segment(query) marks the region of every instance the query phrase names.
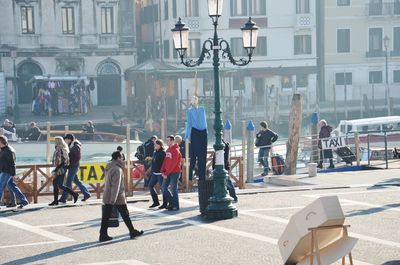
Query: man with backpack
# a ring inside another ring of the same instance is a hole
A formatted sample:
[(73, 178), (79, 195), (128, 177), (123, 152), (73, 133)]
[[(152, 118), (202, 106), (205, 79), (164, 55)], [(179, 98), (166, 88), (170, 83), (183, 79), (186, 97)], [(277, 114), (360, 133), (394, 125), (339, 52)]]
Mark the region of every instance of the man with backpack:
[(152, 156), (154, 152), (154, 145), (156, 140), (158, 139), (157, 136), (153, 135), (153, 136), (146, 141), (146, 142), (141, 145), (137, 147), (137, 152), (136, 150), (135, 157), (140, 161), (144, 161), (146, 157), (152, 157)]
[(264, 168), (262, 175), (263, 176), (264, 176), (268, 175), (269, 165), (268, 161), (270, 148), (271, 148), (272, 144), (273, 143), (278, 139), (278, 135), (274, 132), (268, 128), (268, 124), (265, 120), (259, 123), (261, 128), (260, 130), (256, 135), (256, 139), (255, 143), (256, 147), (259, 147), (258, 160), (263, 166)]

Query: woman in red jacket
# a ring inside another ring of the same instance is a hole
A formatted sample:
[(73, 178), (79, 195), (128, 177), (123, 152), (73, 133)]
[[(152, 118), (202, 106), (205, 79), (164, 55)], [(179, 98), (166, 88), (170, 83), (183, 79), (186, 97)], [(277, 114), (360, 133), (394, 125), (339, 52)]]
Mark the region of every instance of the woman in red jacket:
[[(182, 157), (179, 149), (179, 145), (174, 143), (174, 136), (168, 136), (167, 139), (168, 148), (166, 151), (166, 155), (164, 160), (160, 171), (164, 180), (162, 184), (162, 192), (168, 202), (169, 206), (165, 208), (170, 211), (175, 211), (179, 210), (178, 185), (178, 180), (180, 176), (181, 170), (181, 161)], [(171, 190), (168, 189), (169, 185)]]

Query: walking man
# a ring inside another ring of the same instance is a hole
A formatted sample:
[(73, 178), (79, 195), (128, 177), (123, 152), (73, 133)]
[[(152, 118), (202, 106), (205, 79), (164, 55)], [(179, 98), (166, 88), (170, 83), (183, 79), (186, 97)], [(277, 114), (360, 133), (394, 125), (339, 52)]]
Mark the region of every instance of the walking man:
[[(181, 161), (182, 157), (179, 149), (179, 145), (174, 142), (174, 136), (171, 135), (167, 137), (167, 141), (168, 149), (166, 150), (166, 154), (161, 169), (161, 173), (164, 180), (162, 184), (162, 192), (168, 202), (169, 206), (165, 208), (170, 211), (175, 211), (179, 210), (178, 185), (178, 180), (180, 175), (181, 169)], [(171, 191), (167, 188), (170, 186)]]
[(266, 121), (262, 121), (261, 123), (260, 121), (260, 130), (256, 135), (256, 139), (255, 143), (256, 147), (259, 147), (258, 160), (262, 165), (264, 168), (262, 175), (263, 176), (264, 176), (268, 175), (269, 165), (268, 161), (270, 148), (271, 148), (272, 144), (273, 143), (278, 139), (278, 135), (274, 132), (268, 128), (268, 124)]
[(112, 240), (112, 237), (109, 236), (107, 231), (108, 229), (108, 223), (111, 216), (112, 210), (114, 206), (117, 208), (123, 219), (129, 231), (131, 240), (132, 239), (143, 234), (143, 230), (139, 231), (135, 229), (132, 224), (127, 206), (125, 194), (123, 169), (124, 165), (121, 154), (118, 150), (112, 153), (112, 160), (107, 164), (105, 174), (105, 184), (103, 198), (103, 202), (104, 206), (103, 211), (101, 225), (99, 240), (101, 242)]
[(9, 189), (19, 198), (20, 204), (18, 208), (22, 208), (28, 204), (28, 200), (15, 183), (18, 179), (16, 176), (16, 165), (15, 163), (16, 157), (14, 149), (8, 145), (8, 140), (6, 136), (0, 136), (0, 150), (1, 148), (0, 155), (0, 199), (2, 196), (6, 185), (8, 185)]
[[(84, 198), (80, 201), (86, 201), (91, 195), (86, 187), (82, 184), (78, 178), (77, 174), (79, 169), (81, 156), (81, 143), (77, 140), (73, 134), (68, 134), (63, 138), (69, 147), (70, 152), (69, 153), (69, 158), (70, 164), (68, 168), (68, 172), (67, 179), (65, 183), (65, 187), (72, 188), (72, 181), (76, 184), (83, 194)], [(62, 203), (66, 203), (66, 201), (68, 194), (66, 190), (64, 190), (62, 195), (58, 202)]]

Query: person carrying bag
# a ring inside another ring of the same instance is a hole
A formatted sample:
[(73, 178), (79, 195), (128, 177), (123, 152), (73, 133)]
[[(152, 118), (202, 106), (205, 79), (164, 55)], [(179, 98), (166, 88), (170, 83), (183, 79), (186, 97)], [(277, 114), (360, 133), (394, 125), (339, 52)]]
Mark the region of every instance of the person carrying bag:
[(56, 135), (55, 140), (55, 151), (53, 157), (53, 164), (56, 168), (52, 171), (53, 183), (53, 192), (54, 200), (48, 206), (53, 206), (58, 205), (58, 201), (59, 189), (65, 191), (73, 197), (75, 204), (78, 198), (78, 194), (71, 189), (63, 185), (64, 180), (67, 170), (69, 163), (69, 149), (66, 143), (62, 137)]

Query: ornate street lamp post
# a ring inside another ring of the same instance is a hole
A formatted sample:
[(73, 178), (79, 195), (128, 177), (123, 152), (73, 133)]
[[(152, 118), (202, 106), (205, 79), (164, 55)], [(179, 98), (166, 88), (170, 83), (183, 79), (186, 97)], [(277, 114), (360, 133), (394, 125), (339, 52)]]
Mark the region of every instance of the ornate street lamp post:
[(172, 31), (174, 43), (182, 64), (188, 67), (195, 67), (201, 65), (205, 58), (211, 59), (211, 50), (213, 54), (212, 58), (213, 60), (214, 76), (215, 114), (214, 127), (216, 139), (214, 144), (215, 156), (215, 168), (213, 172), (214, 180), (214, 191), (213, 196), (209, 199), (210, 203), (206, 210), (206, 217), (213, 220), (228, 219), (237, 216), (237, 209), (232, 203), (232, 199), (227, 194), (226, 184), (225, 186), (227, 171), (224, 170), (224, 155), (222, 139), (222, 133), (223, 127), (221, 115), (219, 76), (219, 53), (222, 52), (222, 58), (228, 58), (231, 63), (235, 65), (242, 66), (246, 65), (251, 62), (252, 55), (257, 43), (258, 28), (250, 18), (241, 29), (243, 34), (243, 46), (246, 50), (248, 57), (235, 60), (232, 55), (229, 44), (226, 40), (219, 38), (217, 32), (218, 20), (221, 15), (222, 11), (223, 0), (208, 0), (208, 13), (212, 20), (214, 28), (214, 36), (203, 43), (202, 50), (200, 56), (196, 61), (191, 59), (186, 59), (186, 54), (189, 44), (189, 28), (179, 19)]
[(385, 74), (386, 92), (386, 99), (388, 116), (392, 115), (391, 114), (390, 103), (390, 94), (388, 76), (388, 51), (390, 38), (387, 36), (386, 36), (383, 38), (383, 42), (385, 50)]
[(13, 109), (14, 117), (14, 124), (19, 123), (19, 118), (18, 93), (17, 84), (16, 69), (16, 65), (17, 51), (15, 50), (11, 50), (11, 57), (13, 60), (13, 83), (14, 101), (14, 111)]

